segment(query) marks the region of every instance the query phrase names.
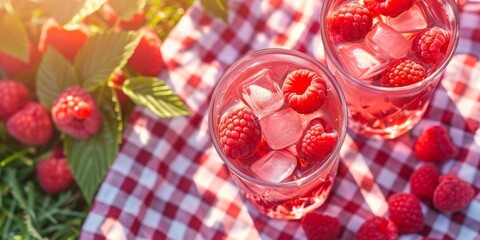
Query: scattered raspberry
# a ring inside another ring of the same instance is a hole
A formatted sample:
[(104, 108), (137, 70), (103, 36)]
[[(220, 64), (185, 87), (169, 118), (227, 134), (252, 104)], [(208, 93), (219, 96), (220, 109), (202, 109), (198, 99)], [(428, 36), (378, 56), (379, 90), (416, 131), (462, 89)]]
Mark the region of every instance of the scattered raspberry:
[(21, 60), (7, 54), (8, 53), (0, 52), (0, 65), (3, 69), (9, 76), (13, 76), (17, 74), (33, 68), (39, 61), (39, 56), (37, 51), (35, 47), (31, 44), (30, 43), (29, 57), (27, 62), (25, 62)]
[(474, 195), (474, 189), (470, 184), (463, 180), (451, 174), (447, 174), (443, 175), (439, 178), (439, 184), (435, 190), (433, 198), (434, 207), (439, 210), (447, 212), (454, 212), (466, 208), (470, 203), (473, 199)]
[(326, 215), (321, 214), (317, 212), (310, 212), (304, 216), (301, 220), (301, 224), (306, 234), (308, 240), (334, 240), (338, 239), (339, 235), (340, 235), (341, 227), (340, 223), (337, 218)]
[(77, 139), (86, 139), (95, 134), (99, 131), (102, 125), (102, 121), (101, 114), (93, 99), (87, 91), (78, 86), (74, 86), (65, 90), (56, 100), (51, 110), (53, 119), (54, 122), (61, 131)]
[(327, 89), (325, 81), (316, 73), (312, 71), (305, 69), (300, 69), (292, 72), (288, 74), (282, 86), (282, 91), (286, 102), (296, 111), (300, 113), (311, 113), (320, 108), (324, 104), (327, 94)]
[(130, 59), (128, 61), (128, 65), (134, 70), (139, 73), (143, 75), (150, 76), (157, 76), (162, 69), (164, 64), (162, 56), (160, 47), (162, 43), (156, 33), (150, 30), (145, 29), (140, 29), (139, 34), (143, 35), (138, 45)]
[(456, 154), (457, 150), (456, 146), (452, 143), (451, 139), (446, 130), (446, 129), (440, 126), (433, 126), (425, 131), (418, 137), (414, 146), (414, 152), (417, 157), (422, 160), (428, 162), (441, 162), (447, 160), (451, 158)]
[[(126, 78), (122, 70), (118, 70), (114, 72), (111, 78), (112, 83), (113, 83), (119, 87), (123, 86), (124, 81), (125, 83)], [(128, 96), (120, 89), (115, 89), (116, 94), (118, 98), (120, 104), (123, 105), (128, 101)]]
[(338, 135), (332, 128), (324, 119), (320, 118), (316, 118), (311, 121), (296, 146), (299, 157), (303, 159), (309, 163), (316, 162), (320, 162), (324, 161), (328, 157), (335, 147), (338, 139)]
[(424, 79), (425, 79), (427, 75), (424, 67), (416, 62), (406, 58), (395, 60), (388, 65), (382, 74), (380, 78), (381, 85), (384, 87), (398, 87), (410, 85), (419, 82)]
[(413, 6), (414, 2), (414, 0), (365, 0), (364, 2), (366, 7), (369, 9), (372, 14), (372, 15), (377, 16), (380, 14), (386, 16), (395, 17), (399, 15)]
[(35, 102), (31, 102), (8, 119), (7, 124), (7, 129), (8, 133), (20, 142), (24, 144), (31, 145), (41, 145), (47, 143), (50, 139), (52, 135), (53, 129), (49, 114), (47, 109), (40, 104)]
[(247, 157), (255, 152), (256, 149), (260, 142), (261, 136), (261, 127), (257, 118), (249, 108), (240, 108), (229, 111), (222, 116), (219, 127), (220, 135), (220, 145), (227, 157), (232, 158), (242, 158)]
[(423, 214), (421, 210), (420, 202), (417, 197), (411, 194), (405, 193), (398, 193), (391, 196), (388, 200), (388, 205), (389, 207), (388, 212), (390, 220), (395, 223), (400, 233), (415, 233), (419, 231), (423, 228), (424, 220)]
[(415, 55), (420, 59), (427, 63), (440, 63), (445, 59), (445, 55), (448, 49), (449, 43), (449, 33), (443, 29), (435, 26), (434, 28), (427, 29), (416, 35), (412, 41), (412, 50)]
[(108, 2), (104, 4), (103, 3), (100, 13), (101, 17), (104, 19), (107, 24), (107, 26), (112, 27), (117, 22), (119, 18), (109, 3)]
[(384, 217), (374, 216), (364, 222), (359, 229), (356, 235), (355, 240), (396, 240), (398, 237), (398, 230), (395, 224)]
[(43, 190), (49, 194), (53, 195), (68, 189), (74, 181), (72, 174), (68, 166), (68, 163), (66, 157), (57, 153), (46, 159), (39, 162), (36, 169), (37, 175), (38, 180), (40, 185)]
[(137, 12), (128, 20), (121, 20), (119, 24), (120, 27), (124, 30), (137, 30), (141, 28), (146, 22), (145, 14), (144, 13), (142, 9), (141, 11)]
[(350, 41), (359, 40), (363, 39), (370, 30), (372, 26), (372, 17), (369, 11), (366, 7), (358, 3), (354, 2), (352, 3), (348, 3), (342, 6), (331, 14), (328, 15), (327, 20), (329, 31), (332, 37), (334, 42)]
[(440, 175), (438, 170), (435, 166), (429, 165), (424, 165), (415, 171), (412, 175), (410, 179), (410, 185), (411, 193), (416, 196), (420, 199), (424, 200), (431, 204), (433, 197), (434, 191), (438, 184), (438, 179)]
[(65, 29), (61, 26), (57, 24), (55, 20), (52, 18), (46, 21), (42, 27), (38, 48), (40, 53), (44, 54), (49, 46), (53, 47), (65, 56), (66, 59), (73, 61), (77, 53), (84, 45), (88, 41), (89, 37), (89, 32), (88, 28), (84, 25), (80, 25), (74, 29)]
[(26, 105), (29, 101), (29, 92), (27, 88), (22, 83), (12, 80), (0, 80), (0, 120), (6, 120)]

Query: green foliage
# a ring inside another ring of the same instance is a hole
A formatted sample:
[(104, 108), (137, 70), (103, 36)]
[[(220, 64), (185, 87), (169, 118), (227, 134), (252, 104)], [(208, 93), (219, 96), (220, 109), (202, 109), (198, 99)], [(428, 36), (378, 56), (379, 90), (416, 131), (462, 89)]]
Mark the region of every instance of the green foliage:
[(201, 3), (207, 12), (216, 17), (220, 18), (226, 22), (228, 21), (228, 1), (226, 0), (201, 0)]
[(145, 7), (146, 0), (131, 0), (127, 1), (123, 0), (110, 0), (109, 2), (112, 7), (117, 14), (118, 14), (120, 18), (124, 20), (128, 20), (131, 19), (134, 14)]
[[(21, 20), (13, 11), (3, 16), (0, 21), (0, 28), (2, 33), (2, 37), (0, 37), (0, 51), (4, 52), (25, 62), (27, 62), (29, 58), (29, 42), (26, 30)], [(3, 37), (7, 35), (9, 37)]]
[(183, 103), (163, 81), (152, 77), (134, 77), (126, 80), (123, 86), (123, 92), (133, 100), (137, 104), (146, 107), (159, 116), (166, 118), (184, 115), (189, 115), (190, 113)]

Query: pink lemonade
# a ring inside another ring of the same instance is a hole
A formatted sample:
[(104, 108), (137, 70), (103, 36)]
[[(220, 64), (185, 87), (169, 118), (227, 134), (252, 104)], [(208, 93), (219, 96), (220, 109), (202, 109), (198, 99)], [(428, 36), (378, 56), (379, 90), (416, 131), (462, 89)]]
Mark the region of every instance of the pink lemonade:
[(313, 210), (323, 204), (329, 194), (337, 171), (340, 149), (346, 133), (346, 104), (342, 93), (336, 82), (326, 68), (315, 60), (304, 54), (293, 50), (279, 49), (266, 49), (251, 53), (234, 63), (225, 73), (216, 87), (211, 99), (209, 117), (210, 131), (214, 145), (218, 153), (227, 166), (232, 177), (246, 198), (258, 211), (272, 218), (287, 219), (299, 219), (306, 213)]
[[(440, 80), (441, 74), (452, 57), (458, 42), (458, 15), (455, 2), (451, 0), (362, 0), (358, 1), (330, 0), (324, 2), (321, 19), (322, 23), (321, 33), (326, 53), (327, 66), (341, 86), (348, 104), (349, 126), (356, 133), (367, 137), (376, 136), (384, 138), (394, 138), (408, 131), (421, 119)], [(344, 22), (347, 10), (362, 17), (363, 21), (354, 27)]]

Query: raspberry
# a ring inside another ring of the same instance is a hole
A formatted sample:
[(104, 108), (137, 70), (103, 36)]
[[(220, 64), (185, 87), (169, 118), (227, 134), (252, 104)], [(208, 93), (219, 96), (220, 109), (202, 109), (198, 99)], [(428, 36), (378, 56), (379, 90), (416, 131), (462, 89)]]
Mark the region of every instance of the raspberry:
[(350, 41), (359, 40), (363, 39), (370, 30), (373, 22), (372, 17), (369, 11), (366, 7), (361, 4), (353, 2), (354, 3), (348, 3), (342, 6), (331, 14), (328, 15), (327, 20), (329, 31), (332, 37), (334, 42)]
[(88, 41), (89, 37), (89, 33), (88, 28), (84, 25), (80, 25), (74, 29), (65, 29), (61, 26), (57, 24), (55, 20), (49, 18), (42, 27), (38, 48), (40, 53), (44, 54), (50, 45), (64, 55), (67, 60), (73, 61), (77, 53), (84, 45)]
[(293, 109), (299, 113), (312, 113), (323, 105), (325, 101), (327, 94), (327, 89), (325, 81), (316, 73), (312, 71), (305, 69), (299, 69), (301, 70), (296, 70), (288, 74), (282, 86), (282, 90), (285, 100)]
[(425, 79), (427, 75), (424, 67), (411, 59), (404, 58), (402, 59), (398, 59), (393, 61), (389, 64), (381, 75), (380, 80), (382, 87), (398, 87), (410, 85), (419, 82), (424, 79)]
[(376, 16), (380, 14), (386, 16), (395, 17), (399, 15), (413, 6), (414, 2), (414, 0), (365, 0), (364, 2), (366, 7), (369, 9), (372, 14), (372, 15)]
[(40, 161), (37, 165), (36, 171), (38, 180), (40, 185), (43, 190), (49, 194), (53, 195), (68, 189), (74, 181), (71, 171), (68, 166), (67, 158), (61, 154), (57, 153), (61, 151), (54, 151), (57, 152), (50, 157), (44, 160)]
[(102, 121), (101, 114), (93, 99), (87, 91), (77, 85), (66, 89), (56, 100), (51, 110), (53, 119), (54, 122), (61, 131), (77, 139), (86, 139), (98, 132), (102, 125)]
[(309, 163), (317, 162), (321, 162), (325, 160), (330, 154), (334, 149), (338, 139), (338, 135), (332, 128), (324, 119), (320, 118), (316, 118), (311, 121), (296, 146), (299, 157)]
[(0, 80), (0, 120), (6, 120), (19, 110), (25, 106), (29, 101), (29, 92), (25, 85), (19, 82), (12, 80)]
[(128, 66), (137, 72), (143, 75), (150, 76), (156, 76), (160, 73), (162, 69), (164, 64), (162, 56), (160, 47), (162, 43), (156, 33), (150, 30), (145, 29), (140, 29), (139, 34), (143, 35), (137, 47), (132, 55), (128, 61)]
[(420, 202), (417, 197), (411, 194), (405, 193), (398, 193), (391, 196), (388, 200), (388, 212), (390, 220), (395, 223), (400, 233), (415, 233), (419, 231), (423, 228), (424, 220), (423, 214), (421, 210)]
[(433, 126), (425, 131), (418, 137), (414, 146), (414, 152), (417, 157), (422, 160), (428, 162), (442, 162), (447, 160), (451, 158), (456, 154), (457, 150), (456, 146), (452, 143), (451, 139), (446, 130), (446, 129), (440, 126)]
[(224, 114), (221, 119), (219, 128), (220, 132), (220, 145), (228, 158), (243, 158), (252, 155), (255, 151), (260, 142), (261, 136), (261, 127), (257, 118), (249, 108), (238, 108), (230, 111)]
[(100, 13), (101, 17), (104, 19), (107, 24), (107, 26), (112, 27), (117, 21), (119, 17), (118, 16), (113, 9), (109, 3), (108, 2), (104, 4), (103, 3)]
[(50, 139), (52, 135), (53, 129), (49, 114), (47, 109), (40, 104), (35, 102), (31, 102), (8, 119), (7, 123), (7, 127), (8, 133), (20, 142), (24, 144), (31, 145), (41, 145), (47, 143)]
[(443, 60), (448, 49), (449, 43), (449, 33), (443, 29), (435, 26), (429, 29), (427, 29), (416, 35), (412, 41), (412, 51), (418, 58), (427, 63), (433, 63), (438, 64)]
[(364, 222), (359, 229), (355, 237), (355, 240), (396, 240), (398, 237), (398, 230), (395, 224), (383, 217), (374, 216)]
[(316, 239), (320, 240), (334, 240), (338, 239), (339, 235), (340, 235), (341, 227), (340, 223), (338, 219), (330, 216), (321, 214), (317, 212), (310, 212), (305, 215), (301, 220), (301, 224), (306, 234), (308, 240), (312, 240)]
[(443, 175), (439, 178), (439, 184), (435, 190), (433, 198), (434, 207), (439, 210), (447, 212), (454, 212), (466, 208), (470, 203), (473, 199), (474, 195), (474, 189), (470, 184), (463, 180), (451, 174), (447, 174)]
[(136, 12), (130, 19), (126, 20), (121, 20), (119, 24), (120, 27), (124, 30), (137, 30), (143, 26), (146, 22), (145, 13), (144, 15), (143, 9), (142, 11)]
[[(111, 78), (112, 83), (114, 83), (119, 88), (124, 85), (122, 84), (125, 82), (126, 78), (122, 70), (118, 70), (114, 72)], [(128, 101), (128, 96), (120, 89), (115, 88), (115, 91), (118, 98), (120, 104), (123, 105)]]
[(438, 184), (439, 170), (435, 166), (429, 165), (424, 165), (415, 171), (412, 175), (410, 179), (410, 185), (411, 193), (416, 196), (420, 199), (424, 200), (430, 203), (432, 202), (434, 191)]
[(39, 62), (39, 58), (38, 53), (35, 48), (31, 43), (29, 47), (30, 48), (29, 53), (29, 58), (27, 62), (25, 62), (21, 60), (7, 54), (8, 53), (0, 52), (0, 65), (6, 73), (10, 76), (12, 76), (25, 71), (31, 69)]

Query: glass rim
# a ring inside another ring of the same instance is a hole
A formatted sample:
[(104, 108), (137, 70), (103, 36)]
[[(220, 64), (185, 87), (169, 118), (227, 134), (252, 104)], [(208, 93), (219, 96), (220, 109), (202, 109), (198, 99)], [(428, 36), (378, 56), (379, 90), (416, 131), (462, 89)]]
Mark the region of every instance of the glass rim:
[(407, 92), (419, 88), (432, 82), (436, 80), (439, 75), (443, 72), (455, 54), (458, 45), (459, 39), (459, 15), (457, 5), (454, 0), (444, 0), (452, 7), (454, 20), (454, 33), (453, 42), (451, 50), (440, 66), (431, 74), (426, 78), (419, 82), (410, 85), (398, 87), (389, 87), (375, 86), (367, 83), (358, 79), (349, 73), (343, 66), (340, 62), (336, 54), (330, 49), (332, 45), (327, 33), (326, 21), (327, 15), (326, 16), (327, 7), (331, 5), (335, 0), (325, 0), (322, 5), (320, 21), (320, 31), (324, 47), (325, 53), (328, 57), (342, 74), (344, 76), (352, 82), (366, 88), (384, 92)]
[[(305, 182), (308, 182), (325, 170), (329, 166), (339, 157), (341, 147), (342, 147), (346, 136), (347, 126), (347, 103), (339, 84), (336, 82), (334, 77), (328, 69), (318, 61), (306, 54), (292, 49), (274, 48), (266, 48), (264, 49), (256, 50), (249, 53), (239, 59), (229, 67), (226, 70), (215, 87), (210, 101), (208, 115), (208, 122), (209, 130), (214, 148), (229, 170), (242, 179), (261, 186), (274, 188), (298, 186)], [(219, 89), (221, 89), (226, 80), (236, 68), (248, 61), (256, 57), (269, 54), (274, 54), (289, 55), (309, 61), (316, 66), (329, 78), (329, 82), (332, 84), (340, 99), (343, 117), (340, 124), (339, 138), (334, 149), (330, 155), (317, 169), (302, 177), (293, 181), (282, 182), (278, 183), (265, 181), (251, 176), (238, 169), (224, 154), (215, 136), (214, 130), (214, 118), (213, 113), (215, 98), (218, 94)]]

